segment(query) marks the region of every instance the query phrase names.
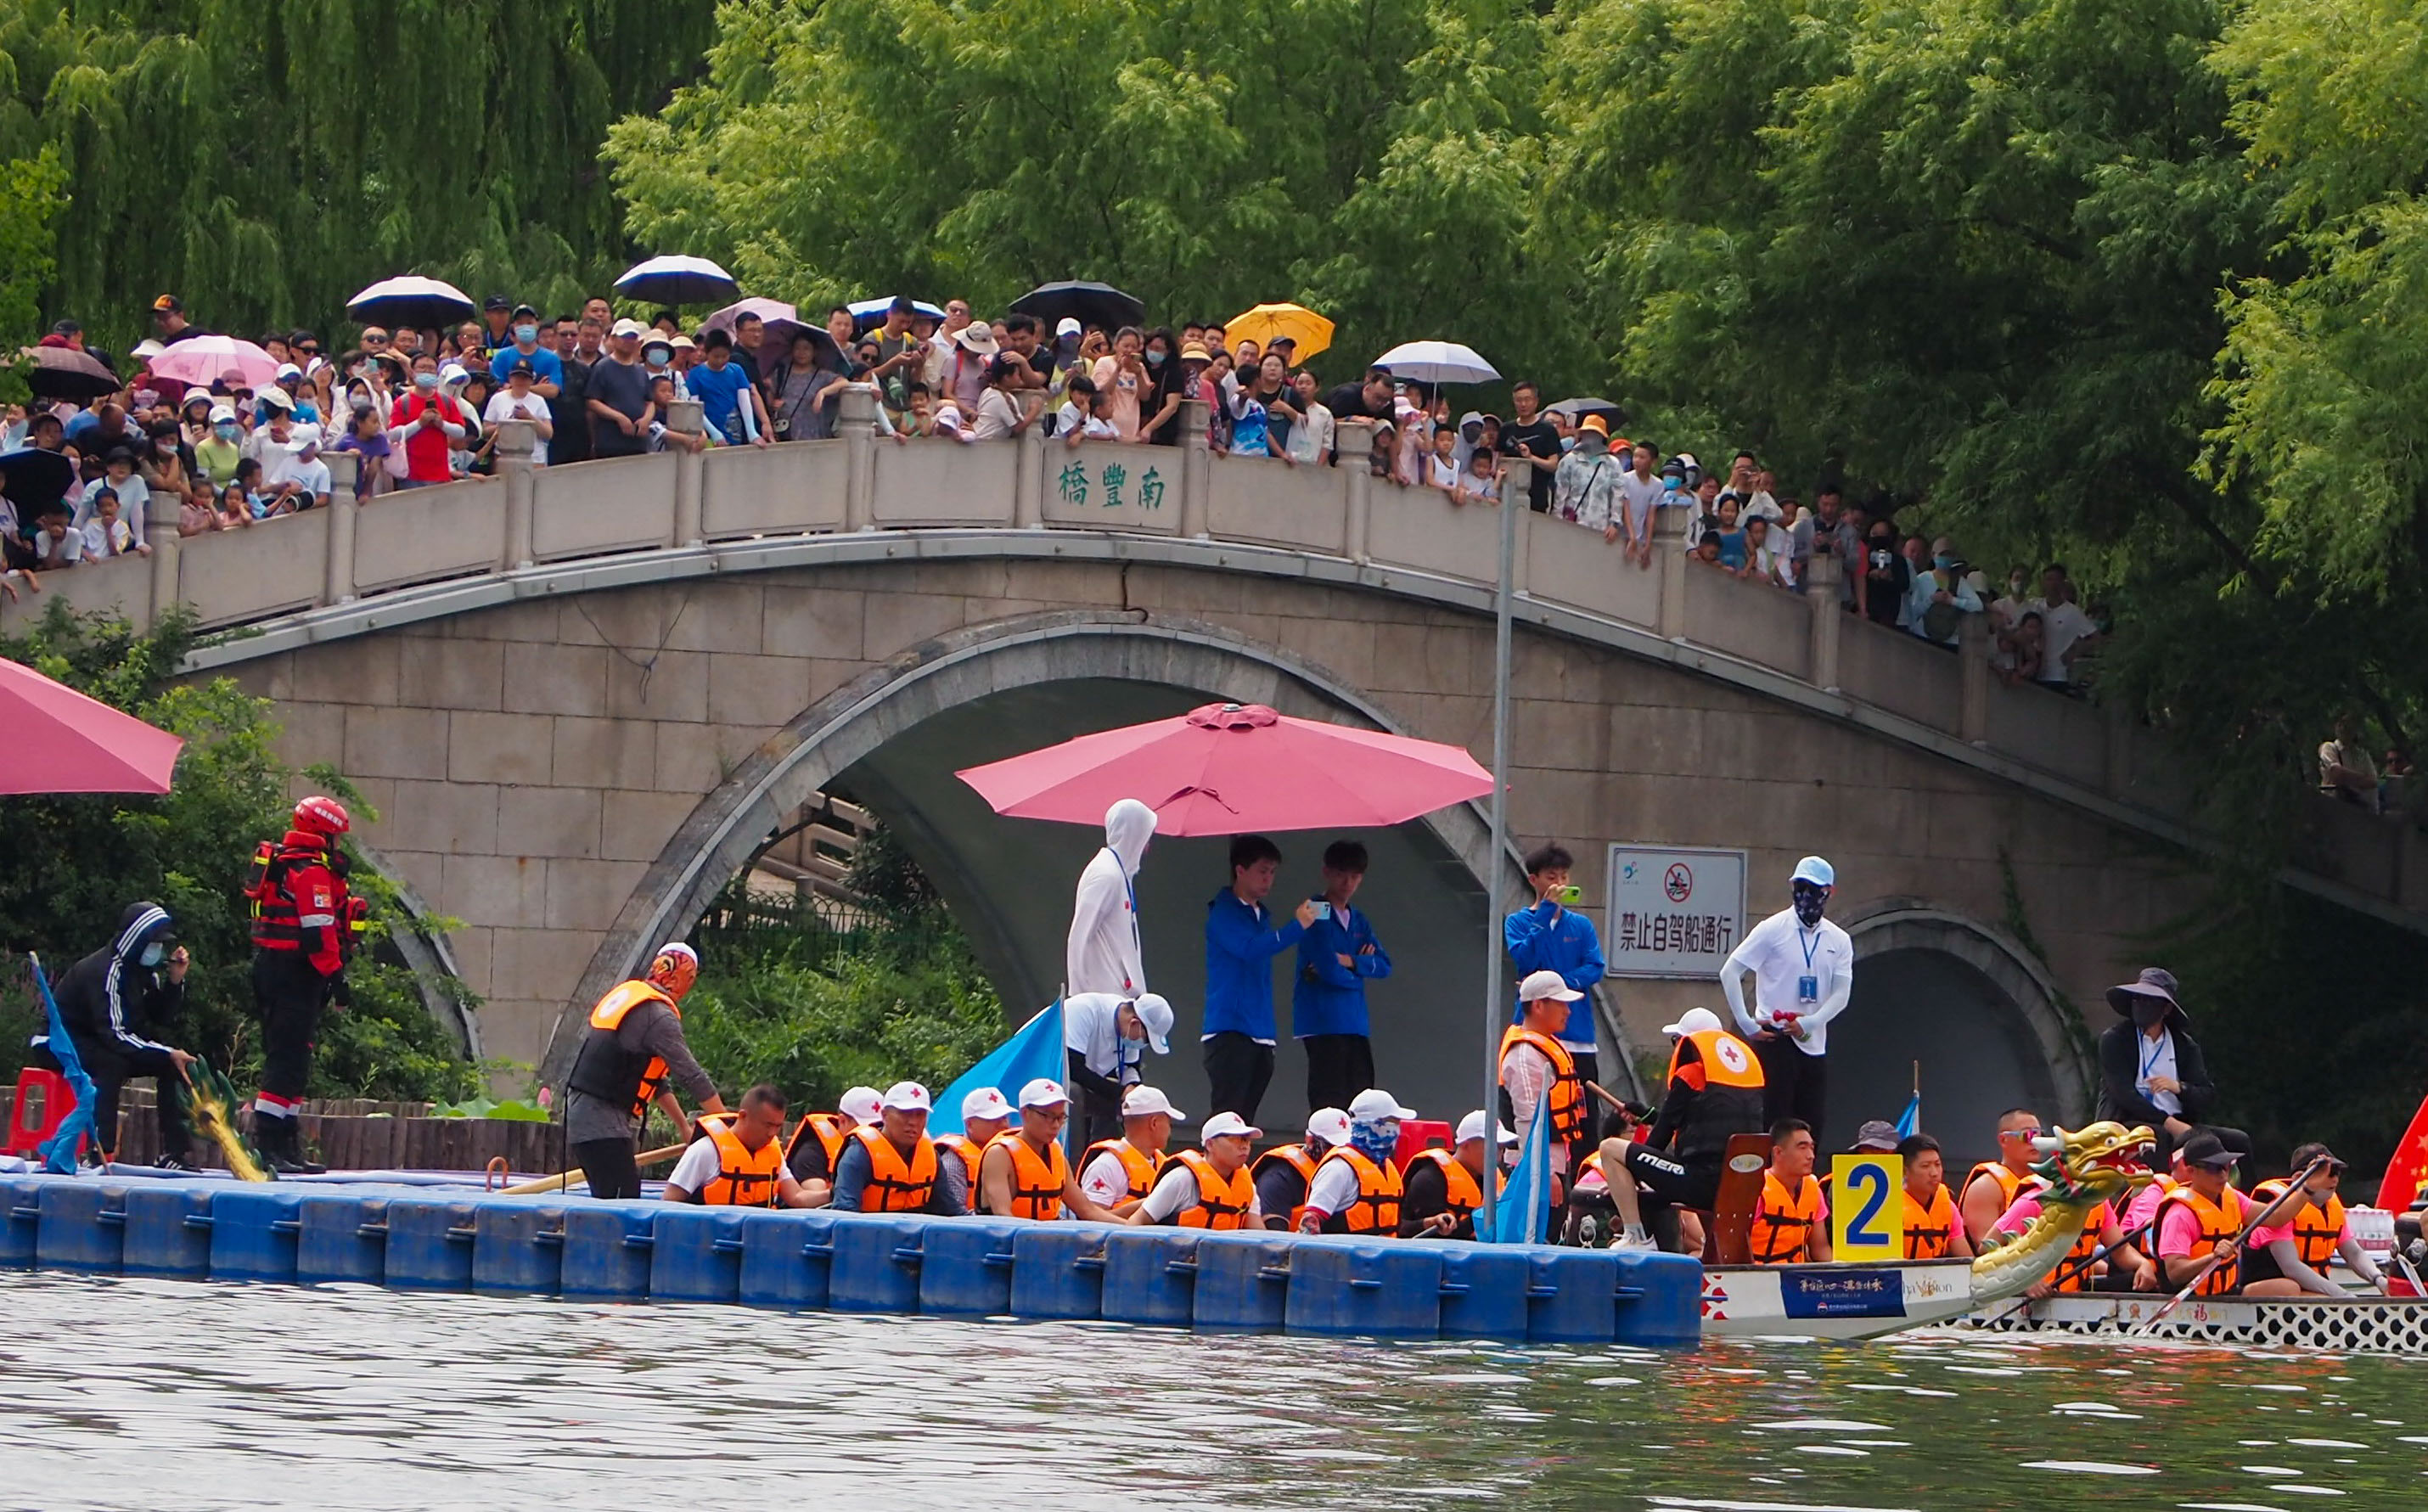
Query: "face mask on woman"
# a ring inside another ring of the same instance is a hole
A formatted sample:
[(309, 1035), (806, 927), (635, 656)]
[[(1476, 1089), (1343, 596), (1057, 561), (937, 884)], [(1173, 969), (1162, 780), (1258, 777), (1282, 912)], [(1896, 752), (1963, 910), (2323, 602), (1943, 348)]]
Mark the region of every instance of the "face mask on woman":
[(215, 423), (213, 430), (216, 436), (222, 441), (235, 440), (239, 433), (239, 427), (235, 421)]
[(1158, 349), (1149, 349), (1145, 354), (1145, 360), (1151, 366), (1159, 367), (1165, 361), (1166, 353)]

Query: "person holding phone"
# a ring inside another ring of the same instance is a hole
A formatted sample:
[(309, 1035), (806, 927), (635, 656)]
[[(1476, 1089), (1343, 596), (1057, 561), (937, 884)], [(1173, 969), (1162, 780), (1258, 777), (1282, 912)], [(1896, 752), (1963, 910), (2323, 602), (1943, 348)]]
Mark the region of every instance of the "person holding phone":
[(1315, 920), (1299, 940), (1292, 999), (1294, 1034), (1305, 1053), (1308, 1107), (1345, 1107), (1356, 1094), (1376, 1082), (1365, 983), (1390, 977), (1392, 961), (1381, 949), (1369, 919), (1350, 904), (1365, 878), (1370, 857), (1363, 844), (1344, 839), (1327, 846), (1321, 862), (1321, 893), (1314, 899)]
[[(1567, 987), (1580, 995), (1567, 1003), (1567, 1019), (1553, 1036), (1574, 1060), (1579, 1077), (1588, 1082), (1599, 1078), (1592, 988), (1606, 975), (1606, 964), (1593, 921), (1575, 910), (1582, 892), (1568, 881), (1574, 859), (1565, 847), (1550, 843), (1530, 853), (1525, 862), (1529, 883), (1537, 901), (1510, 914), (1504, 921), (1504, 944), (1519, 979), (1543, 969), (1558, 972)], [(1522, 1002), (1513, 1011), (1513, 1023), (1523, 1017)]]

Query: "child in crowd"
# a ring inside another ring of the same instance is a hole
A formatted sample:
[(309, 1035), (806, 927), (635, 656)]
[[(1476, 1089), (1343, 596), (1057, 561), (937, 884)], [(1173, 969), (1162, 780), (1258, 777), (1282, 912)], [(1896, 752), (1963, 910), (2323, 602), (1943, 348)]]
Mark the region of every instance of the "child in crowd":
[(386, 492), (389, 480), (386, 468), (390, 448), (385, 423), (377, 407), (367, 403), (353, 407), (348, 433), (336, 444), (336, 449), (359, 454), (354, 490), (358, 501), (369, 500), (376, 493)]
[(255, 521), (246, 491), (240, 484), (232, 481), (220, 490), (217, 501), (218, 528), (224, 530), (249, 527)]
[(137, 541), (130, 526), (123, 517), (122, 499), (112, 487), (105, 485), (92, 491), (87, 501), (92, 515), (83, 527), (82, 556), (89, 561), (128, 554), (150, 555), (149, 545)]
[(1466, 470), (1460, 474), (1452, 495), (1452, 502), (1459, 504), (1498, 502), (1500, 495), (1500, 481), (1495, 468), (1495, 452), (1479, 444), (1468, 456)]
[(221, 528), (215, 510), (212, 490), (206, 482), (197, 479), (189, 482), (181, 498), (179, 526), (180, 537), (189, 537), (211, 532)]
[(1075, 371), (1070, 374), (1066, 390), (1069, 397), (1058, 416), (1058, 433), (1063, 436), (1066, 446), (1075, 448), (1084, 440), (1119, 440), (1119, 429), (1111, 417), (1112, 396), (1099, 389), (1089, 375)]
[(1757, 515), (1744, 522), (1747, 559), (1746, 577), (1793, 590), (1796, 583), (1796, 567), (1785, 543), (1785, 535), (1773, 535), (1770, 519), (1766, 516)]
[(1431, 452), (1427, 461), (1425, 482), (1428, 486), (1454, 495), (1460, 486), (1461, 477), (1456, 459), (1458, 432), (1448, 425), (1437, 422), (1433, 435)]

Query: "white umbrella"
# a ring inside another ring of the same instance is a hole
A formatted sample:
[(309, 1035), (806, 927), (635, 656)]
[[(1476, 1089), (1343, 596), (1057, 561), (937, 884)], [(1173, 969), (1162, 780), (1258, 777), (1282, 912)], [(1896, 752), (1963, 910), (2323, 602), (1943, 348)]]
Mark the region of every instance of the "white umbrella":
[(739, 296), (739, 284), (725, 269), (709, 259), (671, 254), (648, 259), (627, 270), (615, 282), (615, 290), (631, 298), (670, 305), (693, 304), (730, 301)]
[(419, 275), (403, 275), (377, 282), (357, 293), (346, 305), (349, 317), (364, 324), (379, 323), (419, 329), (435, 329), (473, 316), (479, 307), (472, 299), (451, 284)]
[(733, 330), (741, 315), (749, 314), (758, 316), (763, 324), (771, 325), (779, 320), (799, 322), (798, 313), (795, 305), (769, 298), (753, 296), (745, 298), (713, 313), (702, 321), (701, 331), (719, 329)]
[(1458, 343), (1428, 340), (1404, 343), (1377, 357), (1373, 365), (1386, 369), (1398, 379), (1411, 379), (1430, 384), (1479, 384), (1498, 381), (1501, 376), (1493, 367), (1469, 347)]

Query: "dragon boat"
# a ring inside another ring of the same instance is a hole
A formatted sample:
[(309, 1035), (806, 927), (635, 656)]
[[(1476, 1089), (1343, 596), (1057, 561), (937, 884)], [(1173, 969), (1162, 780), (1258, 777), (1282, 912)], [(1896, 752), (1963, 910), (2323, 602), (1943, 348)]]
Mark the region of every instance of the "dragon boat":
[(2040, 1215), (2021, 1233), (1969, 1260), (1705, 1266), (1701, 1293), (1701, 1330), (1706, 1337), (1856, 1339), (1957, 1321), (2014, 1299), (2052, 1274), (2071, 1250), (2093, 1208), (2144, 1187), (2154, 1178), (2137, 1160), (2155, 1137), (2150, 1129), (2103, 1122), (2034, 1141), (2043, 1159), (2033, 1168), (2046, 1184)]

